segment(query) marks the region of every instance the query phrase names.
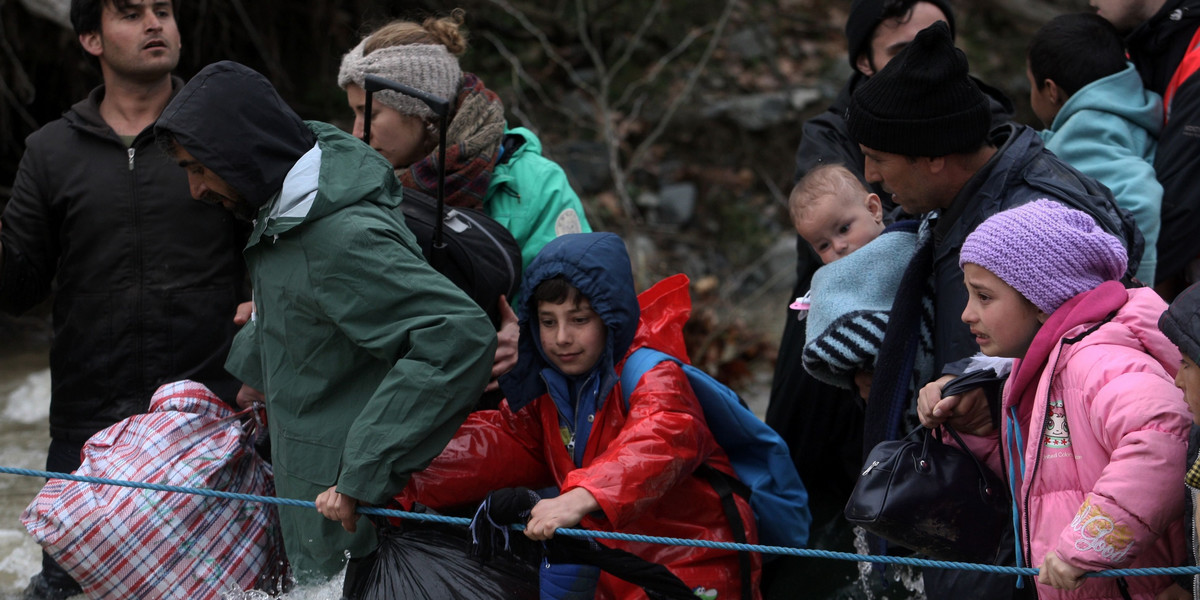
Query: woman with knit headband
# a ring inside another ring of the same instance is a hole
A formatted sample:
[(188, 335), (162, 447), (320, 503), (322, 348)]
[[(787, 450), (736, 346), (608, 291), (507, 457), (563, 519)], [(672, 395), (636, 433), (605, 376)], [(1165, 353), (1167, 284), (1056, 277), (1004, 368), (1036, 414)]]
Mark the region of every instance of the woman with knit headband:
[[(362, 137), (365, 103), (364, 76), (373, 74), (452, 101), (452, 110), (447, 132), (445, 198), (447, 205), (480, 209), (507, 228), (521, 247), (524, 268), (547, 242), (564, 233), (591, 232), (579, 199), (570, 186), (561, 167), (541, 155), (541, 143), (533, 132), (524, 128), (507, 129), (502, 101), (476, 75), (462, 71), (457, 57), (466, 51), (466, 37), (461, 28), (465, 12), (457, 8), (449, 17), (429, 18), (422, 22), (395, 20), (373, 32), (343, 57), (338, 79), (355, 114), (354, 135)], [(422, 101), (388, 90), (373, 93), (371, 145), (391, 162), (405, 187), (435, 195), (437, 182), (436, 147), (439, 133), (433, 113)]]

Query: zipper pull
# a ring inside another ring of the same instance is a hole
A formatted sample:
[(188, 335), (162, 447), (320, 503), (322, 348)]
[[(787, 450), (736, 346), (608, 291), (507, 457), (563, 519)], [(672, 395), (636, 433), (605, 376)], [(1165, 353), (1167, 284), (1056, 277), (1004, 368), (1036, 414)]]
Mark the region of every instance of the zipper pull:
[(127, 150), (128, 156), (128, 168), (130, 171), (134, 171), (135, 161), (134, 159), (135, 155), (135, 149), (131, 147)]
[(867, 468), (867, 469), (862, 472), (861, 476), (866, 476), (873, 469), (880, 464), (880, 461), (874, 460)]

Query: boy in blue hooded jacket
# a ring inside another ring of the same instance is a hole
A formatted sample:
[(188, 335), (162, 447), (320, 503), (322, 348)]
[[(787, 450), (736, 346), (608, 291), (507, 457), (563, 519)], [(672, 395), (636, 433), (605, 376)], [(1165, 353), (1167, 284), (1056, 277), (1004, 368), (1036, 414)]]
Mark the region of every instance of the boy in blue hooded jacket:
[[(438, 509), (481, 501), (491, 490), (522, 486), (537, 489), (554, 486), (560, 495), (543, 499), (534, 506), (524, 533), (534, 540), (549, 539), (557, 528), (574, 527), (656, 536), (735, 541), (735, 534), (712, 484), (696, 471), (703, 464), (736, 478), (728, 458), (709, 430), (702, 408), (680, 366), (667, 360), (646, 372), (624, 402), (620, 376), (628, 356), (639, 347), (650, 347), (686, 360), (682, 329), (691, 309), (687, 276), (675, 275), (637, 295), (625, 243), (613, 233), (577, 233), (550, 240), (526, 270), (521, 312), (518, 365), (498, 380), (506, 398), (499, 409), (474, 412), (431, 466), (415, 474), (397, 500), (404, 507), (416, 502)], [(745, 579), (753, 598), (759, 598), (760, 556), (751, 553), (749, 574), (742, 573), (738, 554), (723, 550), (603, 540), (605, 544), (665, 566), (703, 599), (741, 598)], [(599, 577), (595, 598), (629, 600), (646, 597), (640, 587), (605, 573)], [(758, 543), (754, 515), (744, 497), (733, 496), (747, 542)]]

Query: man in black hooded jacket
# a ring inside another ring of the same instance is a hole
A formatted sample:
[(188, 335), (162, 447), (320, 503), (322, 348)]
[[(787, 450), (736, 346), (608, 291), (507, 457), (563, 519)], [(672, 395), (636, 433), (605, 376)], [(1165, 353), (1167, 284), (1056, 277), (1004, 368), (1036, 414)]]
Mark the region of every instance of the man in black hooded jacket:
[[(901, 279), (875, 369), (865, 417), (864, 449), (886, 439), (895, 439), (916, 426), (915, 387), (922, 397), (939, 394), (951, 375), (929, 382), (939, 374), (962, 374), (961, 365), (980, 351), (976, 337), (960, 319), (968, 298), (957, 256), (965, 239), (987, 216), (1044, 197), (1090, 214), (1103, 229), (1121, 238), (1129, 254), (1129, 274), (1136, 271), (1144, 243), (1129, 211), (1118, 208), (1109, 189), (1067, 165), (1045, 149), (1037, 133), (1025, 125), (1008, 124), (992, 129), (987, 98), (969, 76), (966, 55), (955, 47), (947, 25), (939, 22), (924, 30), (886, 67), (853, 93), (846, 115), (847, 128), (863, 149), (867, 179), (882, 183), (907, 213), (924, 215), (918, 235), (918, 248)], [(1031, 588), (1014, 588), (1014, 577), (927, 567), (923, 574), (929, 599), (973, 597), (1016, 598)], [(980, 434), (989, 432), (995, 418), (983, 393), (977, 390), (946, 399), (957, 406), (950, 421), (957, 430)], [(1011, 560), (1012, 544), (1001, 541), (1000, 561)]]

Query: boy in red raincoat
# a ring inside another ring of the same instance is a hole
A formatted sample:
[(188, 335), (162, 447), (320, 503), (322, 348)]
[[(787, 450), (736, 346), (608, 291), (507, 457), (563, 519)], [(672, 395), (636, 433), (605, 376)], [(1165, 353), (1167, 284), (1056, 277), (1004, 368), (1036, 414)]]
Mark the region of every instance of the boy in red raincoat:
[[(529, 291), (520, 308), (519, 361), (514, 369), (499, 380), (507, 399), (498, 410), (473, 413), (430, 467), (414, 476), (398, 500), (407, 507), (416, 501), (436, 509), (481, 501), (492, 490), (518, 486), (533, 488), (556, 487), (560, 493), (535, 504), (524, 533), (536, 541), (550, 538), (558, 527), (573, 527), (636, 534), (733, 542), (734, 536), (713, 485), (694, 471), (704, 463), (734, 477), (729, 461), (706, 425), (704, 414), (680, 366), (666, 360), (648, 371), (624, 404), (619, 376), (626, 357), (638, 347), (651, 347), (678, 357), (687, 357), (682, 330), (691, 309), (686, 276), (667, 278), (639, 296), (635, 292), (629, 258), (622, 239), (610, 233), (582, 233), (558, 237), (543, 249), (527, 269), (523, 289)], [(742, 597), (738, 555), (728, 550), (600, 540), (668, 568), (703, 598), (733, 599)], [(646, 598), (642, 589), (605, 573), (599, 576), (596, 599)], [(746, 500), (735, 495), (748, 543), (757, 543), (754, 516)], [(753, 596), (759, 598), (760, 556), (754, 553), (751, 561)]]

